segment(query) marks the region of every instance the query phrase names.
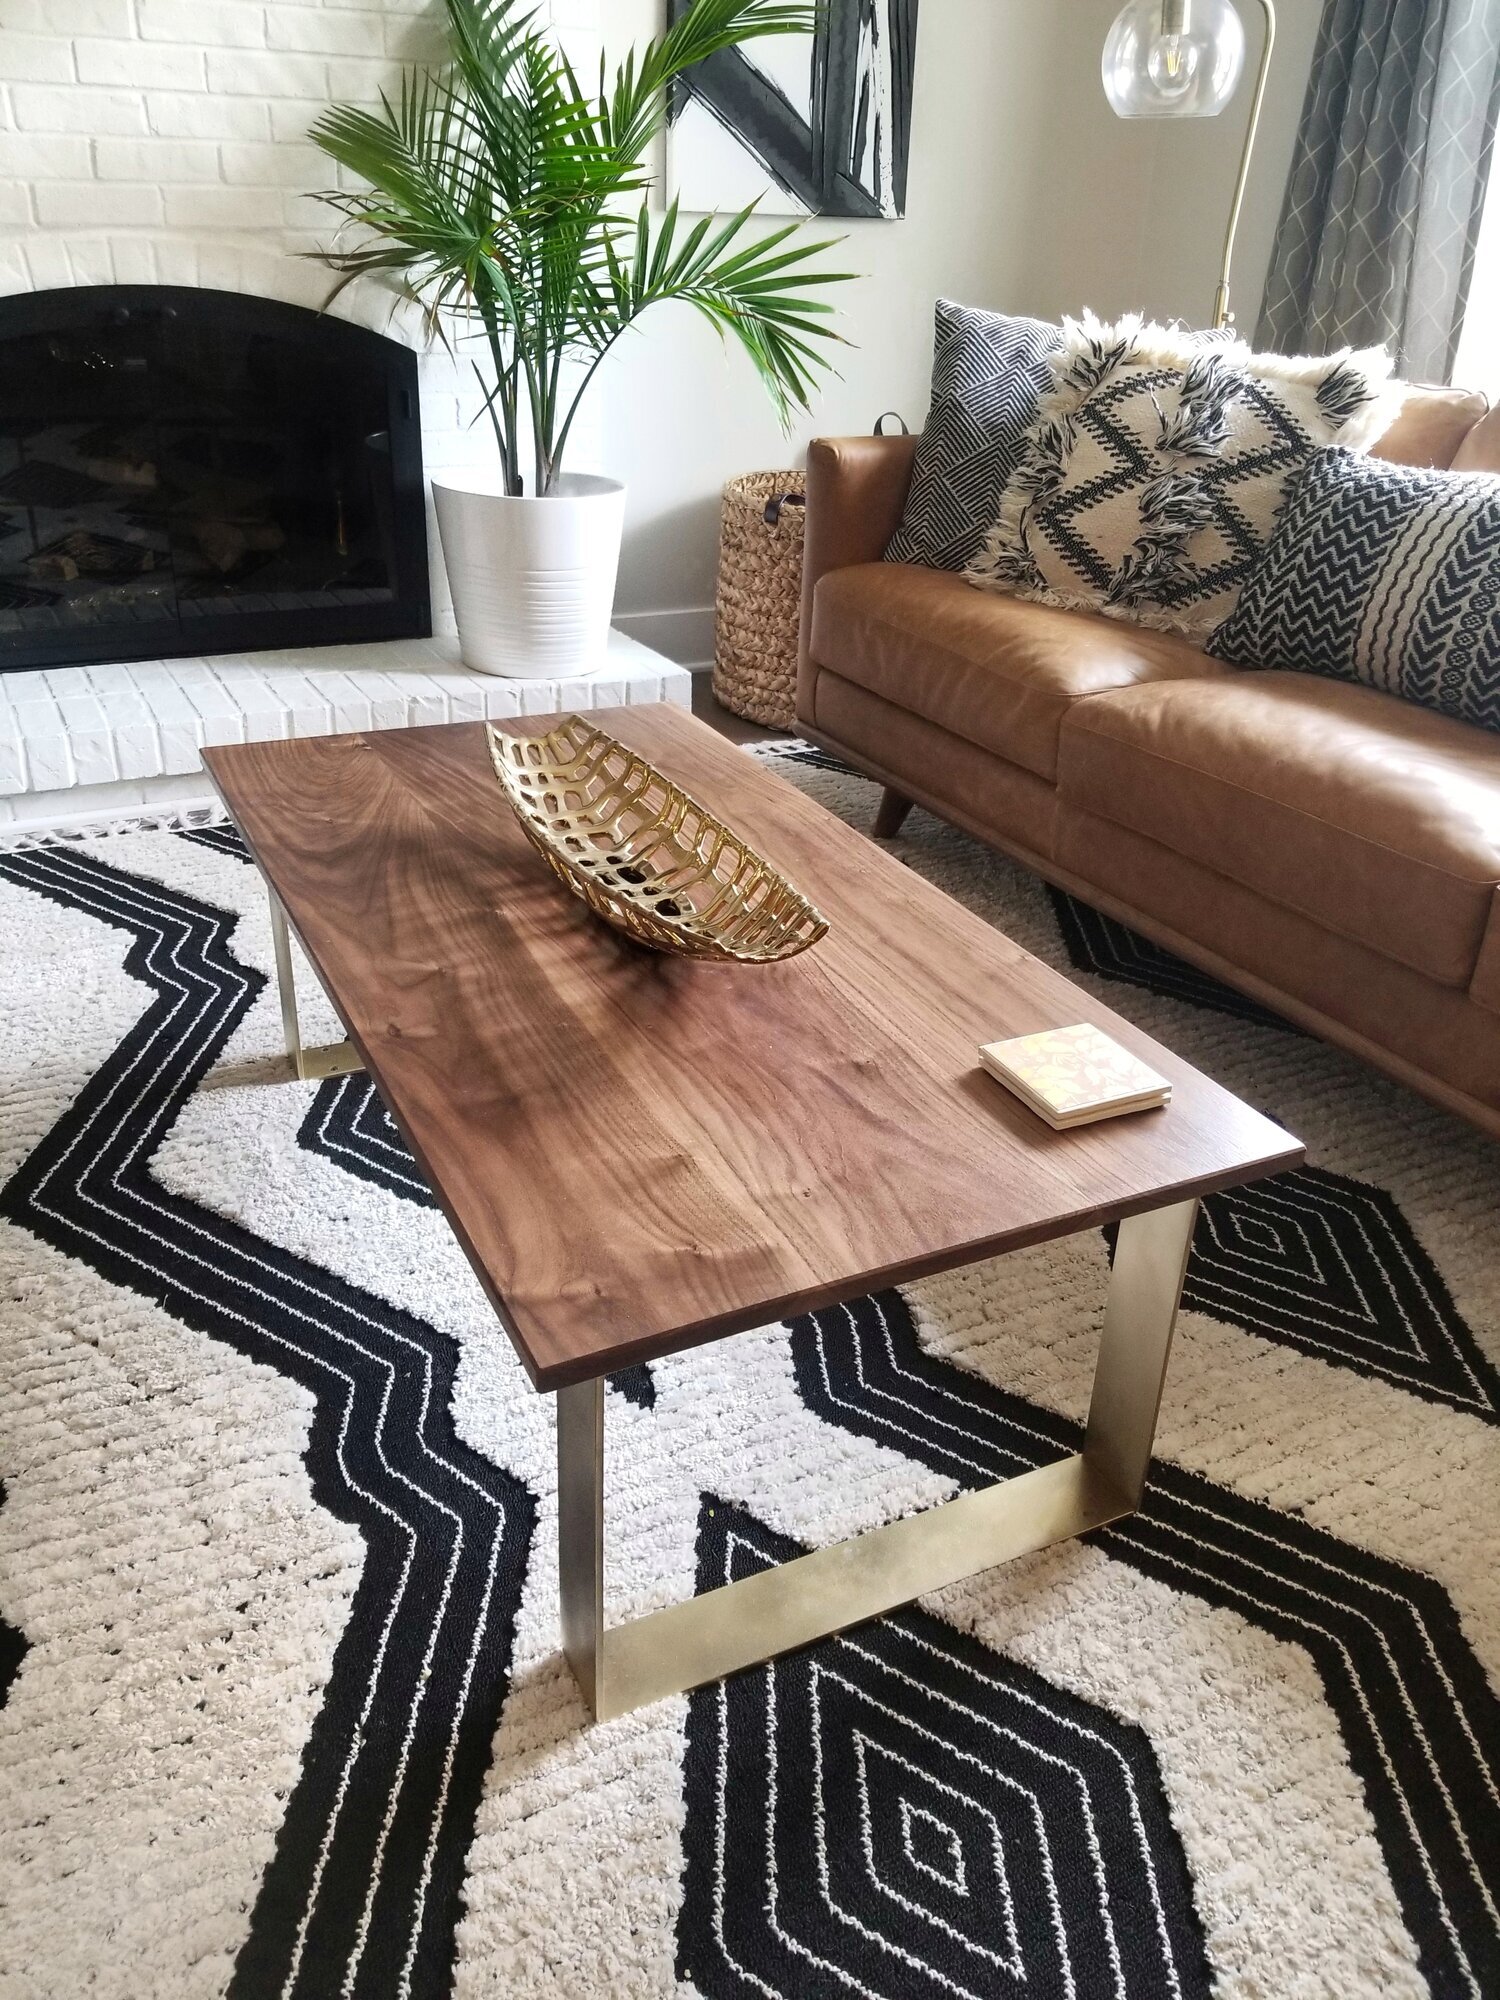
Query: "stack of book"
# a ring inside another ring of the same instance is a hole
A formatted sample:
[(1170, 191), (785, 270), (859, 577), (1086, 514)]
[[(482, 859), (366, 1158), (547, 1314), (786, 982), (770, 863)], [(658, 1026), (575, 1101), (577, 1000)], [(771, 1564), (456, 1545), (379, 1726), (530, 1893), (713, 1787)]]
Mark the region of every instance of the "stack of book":
[(1166, 1105), (1171, 1096), (1171, 1084), (1096, 1027), (1080, 1024), (983, 1045), (978, 1049), (983, 1066), (1030, 1109), (1056, 1129), (1065, 1130), (1103, 1119)]

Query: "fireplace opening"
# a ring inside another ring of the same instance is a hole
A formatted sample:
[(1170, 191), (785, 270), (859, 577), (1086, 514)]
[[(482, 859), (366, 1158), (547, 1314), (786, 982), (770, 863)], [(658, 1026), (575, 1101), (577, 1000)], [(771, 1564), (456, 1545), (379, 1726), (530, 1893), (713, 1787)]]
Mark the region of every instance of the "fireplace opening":
[(416, 359), (404, 345), (371, 331), (281, 302), (196, 288), (132, 286), (64, 289), (0, 299), (0, 668), (157, 658), (428, 635), (430, 610)]

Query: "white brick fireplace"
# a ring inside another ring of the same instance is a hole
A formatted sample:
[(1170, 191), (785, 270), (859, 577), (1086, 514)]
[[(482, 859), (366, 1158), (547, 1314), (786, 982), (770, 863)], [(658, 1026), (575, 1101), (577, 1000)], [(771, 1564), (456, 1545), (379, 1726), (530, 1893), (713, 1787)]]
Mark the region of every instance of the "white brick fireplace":
[[(269, 0), (0, 0), (0, 294), (99, 284), (175, 284), (245, 292), (317, 308), (329, 294), (331, 274), (304, 254), (327, 242), (336, 218), (307, 192), (331, 183), (332, 165), (305, 137), (312, 119), (331, 100), (369, 100), (433, 50), (438, 12), (427, 0), (353, 0), (353, 4), (285, 5)], [(0, 839), (32, 826), (202, 794), (197, 749), (214, 741), (635, 699), (687, 699), (688, 675), (618, 636), (602, 675), (567, 686), (499, 681), (460, 668), (435, 528), (429, 516), (435, 640), (218, 660), (59, 668), (0, 675)], [(476, 404), (468, 361), (427, 347), (416, 320), (373, 289), (350, 288), (333, 310), (419, 348), (424, 460), (429, 475), (489, 460), (489, 431), (471, 426)], [(552, 12), (571, 49), (597, 62), (598, 0), (555, 0)], [(584, 431), (575, 463), (588, 466), (591, 437)]]

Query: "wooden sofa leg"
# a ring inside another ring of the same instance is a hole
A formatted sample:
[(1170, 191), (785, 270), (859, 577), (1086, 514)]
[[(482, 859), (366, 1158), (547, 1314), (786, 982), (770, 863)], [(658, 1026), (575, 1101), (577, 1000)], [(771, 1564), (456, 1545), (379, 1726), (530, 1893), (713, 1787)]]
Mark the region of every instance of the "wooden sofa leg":
[(882, 839), (894, 838), (899, 832), (913, 806), (913, 802), (894, 789), (887, 786), (883, 791), (873, 827), (873, 836)]

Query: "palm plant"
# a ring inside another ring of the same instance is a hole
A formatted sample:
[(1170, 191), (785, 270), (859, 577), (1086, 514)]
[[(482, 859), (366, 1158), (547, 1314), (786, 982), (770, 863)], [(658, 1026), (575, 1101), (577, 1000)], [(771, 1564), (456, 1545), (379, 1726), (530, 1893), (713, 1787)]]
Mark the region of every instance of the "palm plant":
[(699, 0), (668, 32), (628, 56), (609, 83), (601, 60), (597, 92), (586, 91), (528, 0), (444, 0), (450, 55), (444, 68), (407, 74), (396, 99), (383, 96), (377, 109), (338, 105), (319, 116), (310, 137), (362, 185), (321, 196), (363, 234), (319, 254), (342, 275), (335, 291), (366, 273), (383, 273), (421, 304), (434, 332), (450, 323), (482, 344), (475, 363), (509, 495), (521, 495), (523, 423), (532, 438), (535, 495), (553, 490), (581, 399), (616, 341), (653, 306), (672, 299), (689, 303), (746, 351), (785, 422), (808, 401), (833, 333), (829, 305), (808, 291), (850, 276), (812, 265), (831, 243), (805, 241), (794, 224), (757, 233), (752, 209), (681, 225), (676, 202), (656, 216), (649, 211), (647, 155), (666, 124), (671, 93), (684, 73), (715, 52), (768, 35), (813, 30), (821, 0)]

